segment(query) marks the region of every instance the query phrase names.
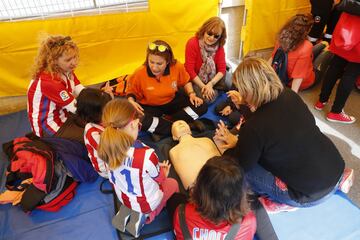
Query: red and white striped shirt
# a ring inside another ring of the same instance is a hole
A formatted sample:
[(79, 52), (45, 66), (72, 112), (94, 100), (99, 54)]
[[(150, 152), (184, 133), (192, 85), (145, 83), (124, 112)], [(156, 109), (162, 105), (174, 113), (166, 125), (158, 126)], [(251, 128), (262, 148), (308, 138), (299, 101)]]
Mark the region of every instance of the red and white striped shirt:
[(94, 168), (99, 174), (101, 176), (105, 178), (108, 178), (108, 173), (109, 169), (107, 163), (102, 160), (98, 155), (97, 148), (100, 141), (100, 134), (104, 131), (103, 127), (97, 124), (93, 123), (87, 123), (85, 127), (84, 134), (84, 142), (88, 152), (88, 155)]
[(80, 83), (74, 73), (71, 73), (72, 76), (63, 80), (60, 76), (56, 75), (53, 78), (50, 73), (41, 72), (37, 79), (31, 81), (28, 90), (27, 97), (28, 95), (28, 100), (27, 104), (29, 121), (33, 131), (37, 136), (41, 137), (45, 135), (51, 136), (55, 134), (67, 119), (69, 111), (75, 113), (76, 109), (75, 104), (76, 103), (75, 96), (77, 96), (84, 87)]
[(160, 203), (163, 197), (163, 192), (160, 187), (158, 182), (154, 179), (160, 175), (160, 170), (158, 158), (154, 150), (143, 143), (139, 141), (135, 141), (134, 145), (128, 150), (126, 159), (124, 161), (121, 166), (114, 170), (110, 170), (109, 179), (114, 185), (116, 193), (119, 199), (124, 205), (133, 210), (144, 213), (149, 213), (154, 210)]

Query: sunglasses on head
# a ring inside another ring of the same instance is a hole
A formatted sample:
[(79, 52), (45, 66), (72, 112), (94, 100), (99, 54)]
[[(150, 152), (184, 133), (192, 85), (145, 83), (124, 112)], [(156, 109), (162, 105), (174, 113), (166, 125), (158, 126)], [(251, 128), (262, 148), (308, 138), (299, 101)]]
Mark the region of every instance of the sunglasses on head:
[(63, 46), (67, 41), (71, 41), (71, 37), (69, 36), (63, 38), (62, 39), (51, 44), (50, 48), (52, 48), (58, 46)]
[(154, 43), (149, 43), (148, 48), (152, 51), (156, 50), (156, 47), (158, 51), (161, 52), (165, 52), (168, 48), (167, 46), (160, 44), (159, 45)]
[(221, 36), (221, 34), (216, 34), (211, 31), (207, 31), (207, 35), (211, 37), (212, 35), (215, 39), (219, 39)]

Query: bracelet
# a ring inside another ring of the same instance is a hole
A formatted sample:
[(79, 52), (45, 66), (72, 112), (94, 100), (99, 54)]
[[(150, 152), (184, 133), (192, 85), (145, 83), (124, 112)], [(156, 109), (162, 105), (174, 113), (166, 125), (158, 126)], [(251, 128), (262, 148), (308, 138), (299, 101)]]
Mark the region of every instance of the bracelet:
[(192, 91), (188, 93), (188, 97), (189, 96), (192, 94), (197, 94), (193, 91)]

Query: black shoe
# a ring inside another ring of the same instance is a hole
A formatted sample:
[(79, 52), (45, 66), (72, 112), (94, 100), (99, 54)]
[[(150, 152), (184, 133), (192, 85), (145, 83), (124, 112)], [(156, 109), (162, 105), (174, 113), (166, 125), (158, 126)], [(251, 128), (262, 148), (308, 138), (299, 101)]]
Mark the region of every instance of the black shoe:
[(200, 132), (200, 133), (205, 131), (206, 130), (206, 126), (205, 125), (202, 121), (198, 120), (196, 120), (190, 123), (189, 124), (191, 130)]

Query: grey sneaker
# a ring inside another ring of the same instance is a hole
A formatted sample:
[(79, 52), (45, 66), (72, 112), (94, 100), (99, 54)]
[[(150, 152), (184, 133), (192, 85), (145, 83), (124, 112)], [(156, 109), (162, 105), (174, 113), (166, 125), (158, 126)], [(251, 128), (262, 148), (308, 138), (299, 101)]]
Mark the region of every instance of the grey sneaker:
[(122, 204), (120, 207), (119, 211), (117, 213), (112, 219), (112, 225), (120, 231), (123, 232), (125, 232), (125, 228), (127, 223), (129, 219), (131, 214), (133, 211)]
[(145, 223), (147, 216), (147, 214), (146, 214), (133, 211), (131, 213), (130, 220), (126, 226), (126, 230), (136, 238), (139, 237), (140, 233), (141, 230)]

